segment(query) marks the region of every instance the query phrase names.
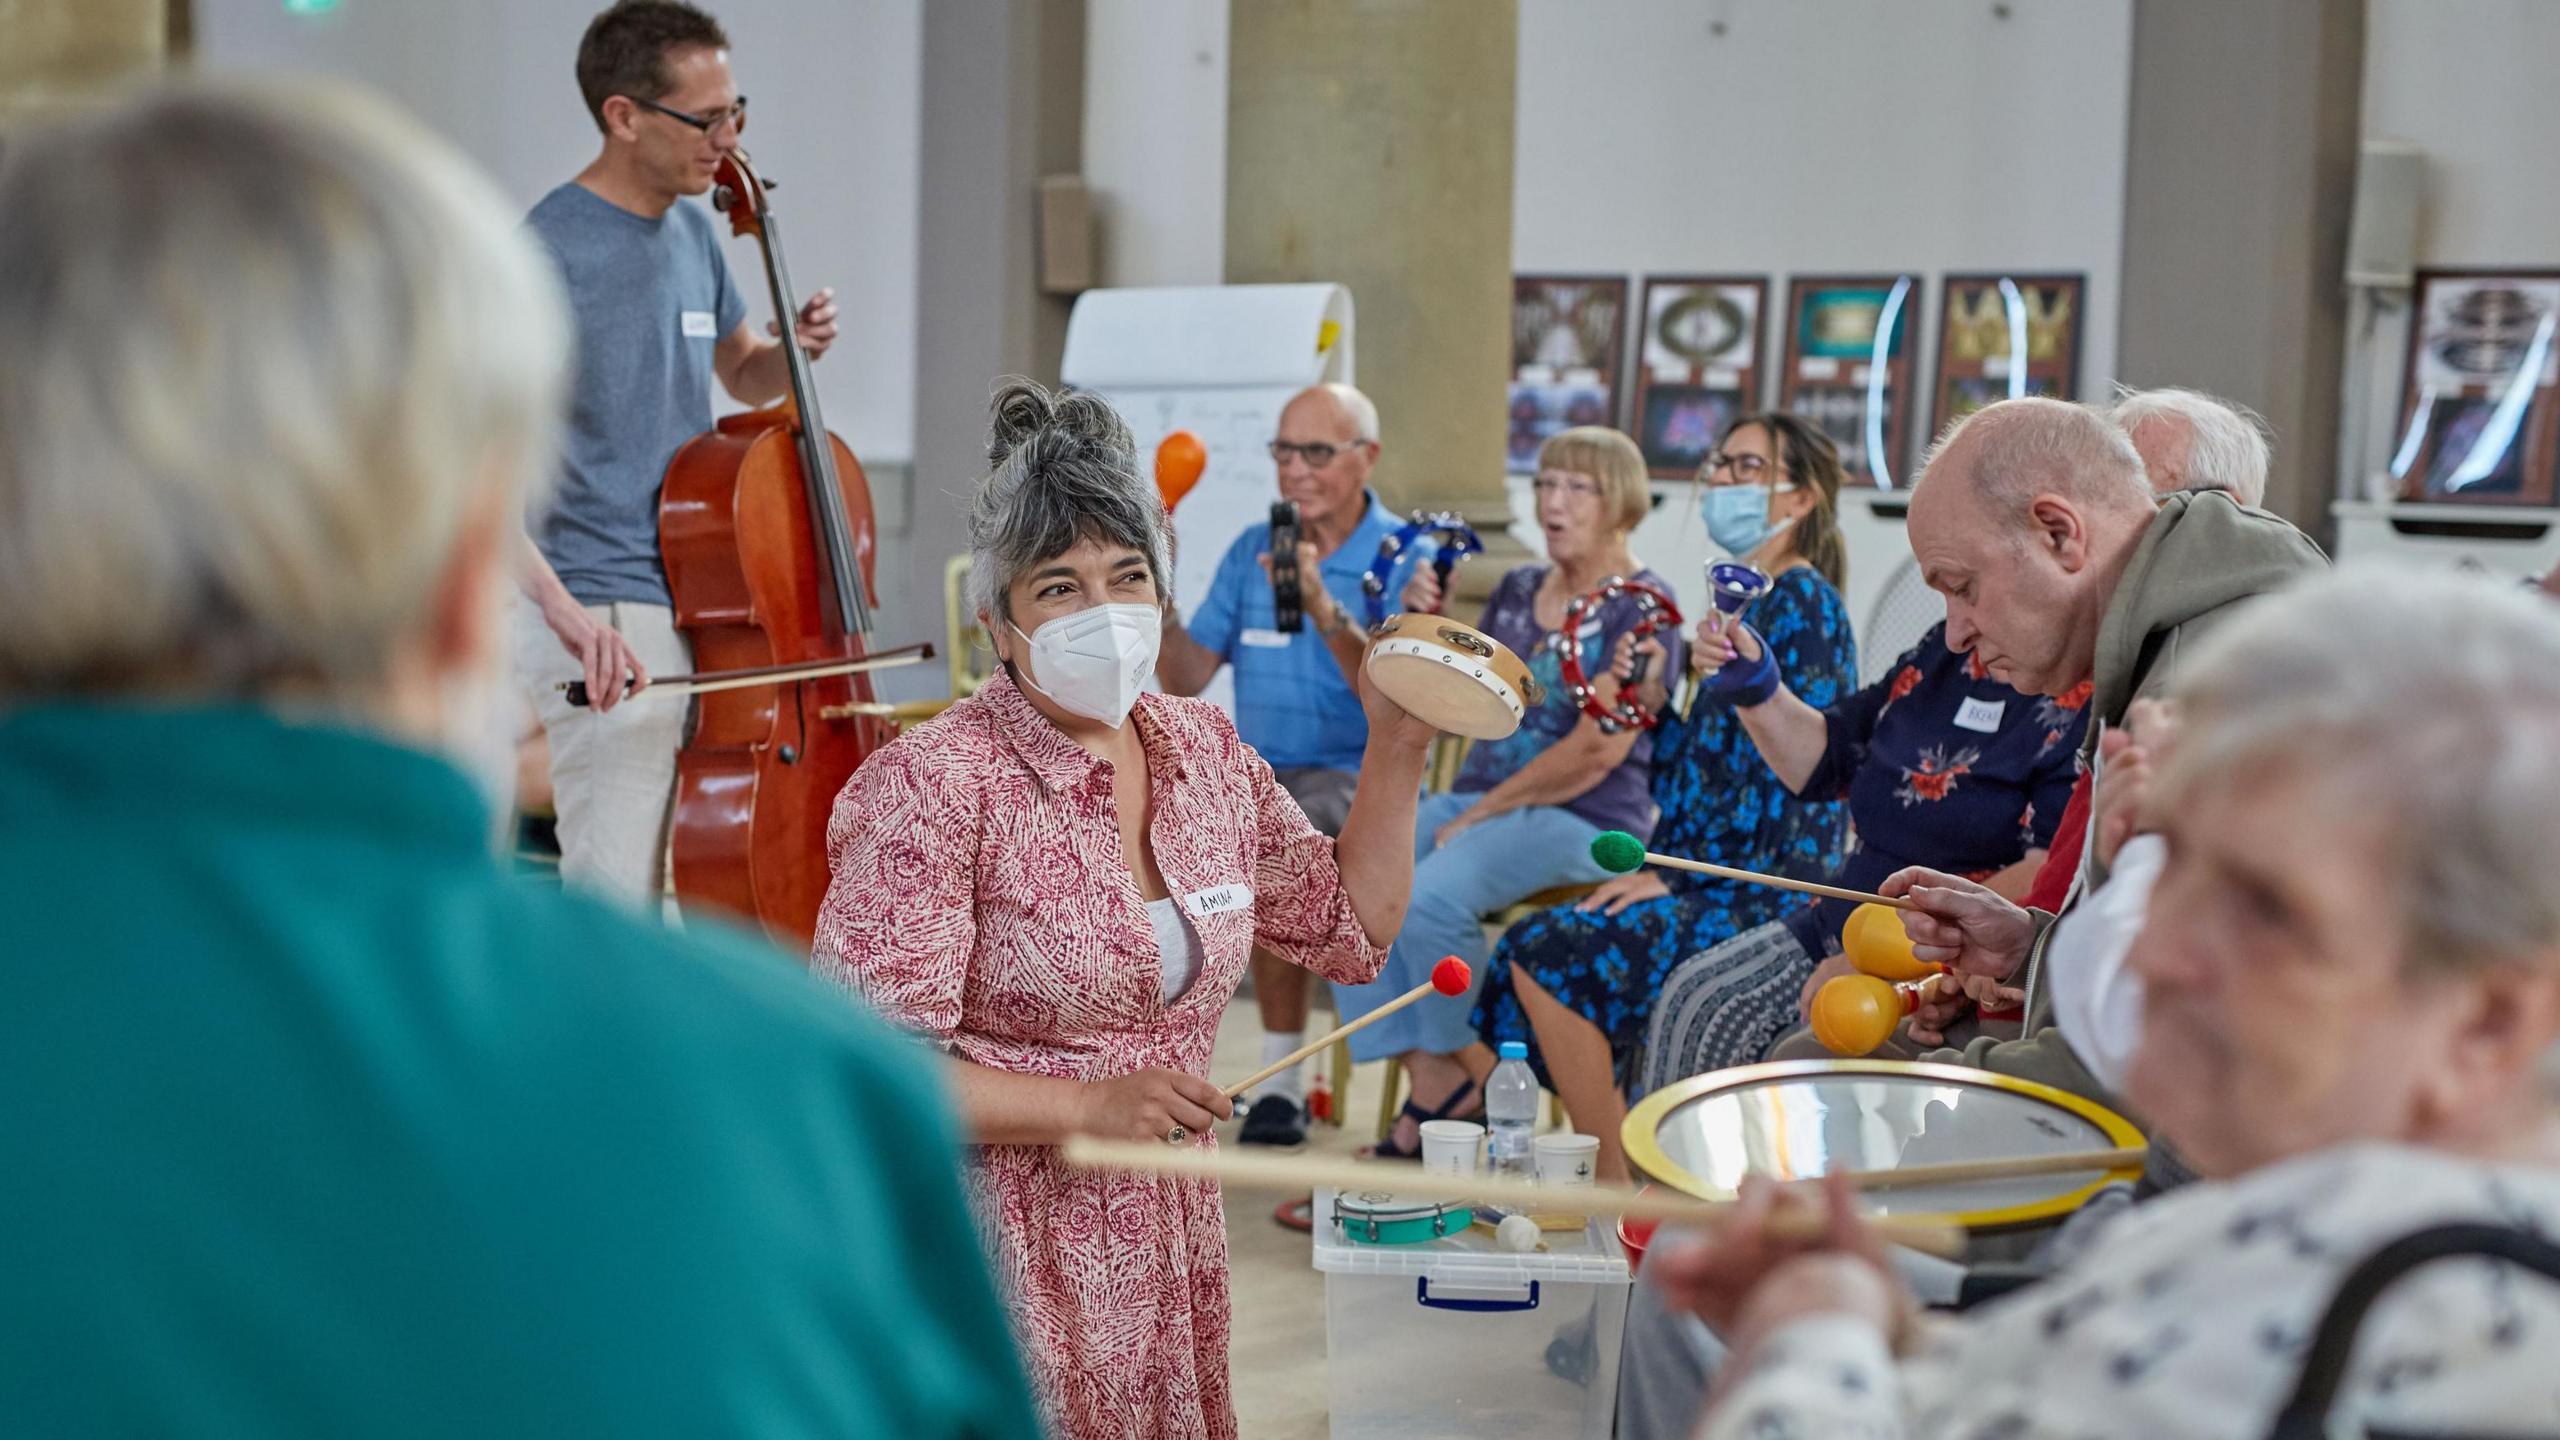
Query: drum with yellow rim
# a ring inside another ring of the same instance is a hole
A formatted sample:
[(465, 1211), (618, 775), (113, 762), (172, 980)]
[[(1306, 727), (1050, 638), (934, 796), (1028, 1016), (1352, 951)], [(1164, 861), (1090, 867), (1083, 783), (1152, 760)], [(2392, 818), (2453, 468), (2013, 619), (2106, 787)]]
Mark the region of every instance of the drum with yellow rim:
[[(1622, 1136), (1630, 1162), (1653, 1179), (1703, 1199), (1730, 1199), (1745, 1173), (1783, 1180), (1812, 1178), (1837, 1171), (1885, 1171), (1920, 1165), (2061, 1155), (2142, 1146), (2142, 1132), (2107, 1107), (2052, 1087), (1982, 1070), (1952, 1065), (1865, 1060), (1807, 1060), (1742, 1066), (1692, 1077), (1646, 1096), (1627, 1116)], [(1877, 1213), (1924, 1216), (1983, 1232), (2044, 1224), (2069, 1215), (2110, 1182), (2137, 1178), (2138, 1166), (2123, 1169), (1870, 1189), (1865, 1201)]]
[(1407, 612), (1385, 618), (1372, 630), (1363, 666), (1369, 680), (1410, 714), (1441, 731), (1478, 740), (1498, 740), (1515, 733), (1529, 709), (1541, 703), (1544, 694), (1524, 663), (1499, 641), (1471, 626), (1429, 613)]

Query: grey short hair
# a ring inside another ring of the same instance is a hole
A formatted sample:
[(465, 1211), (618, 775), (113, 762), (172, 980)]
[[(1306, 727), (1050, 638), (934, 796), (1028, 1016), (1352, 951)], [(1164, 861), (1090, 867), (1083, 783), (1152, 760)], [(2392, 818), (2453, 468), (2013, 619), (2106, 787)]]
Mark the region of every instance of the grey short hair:
[(2120, 386), (2107, 418), (2129, 436), (2142, 423), (2163, 418), (2183, 422), (2188, 439), (2184, 470), (2185, 489), (2221, 490), (2252, 507), (2263, 504), (2271, 461), (2273, 432), (2267, 421), (2254, 410), (2193, 389), (2170, 387), (2140, 390)]
[(1099, 395), (1076, 391), (1054, 394), (1028, 380), (1006, 381), (993, 398), (990, 455), (994, 469), (979, 485), (971, 507), (969, 593), (974, 611), (1010, 621), (1009, 588), (1021, 574), (1089, 539), (1136, 549), (1146, 556), (1160, 594), (1171, 590), (1167, 512), (1152, 482), (1141, 473), (1131, 432), (1123, 419)]
[(2006, 524), (2022, 524), (2026, 506), (2039, 494), (2051, 492), (2093, 509), (2152, 509), (2155, 503), (2139, 456), (2126, 434), (2084, 405), (2047, 397), (2028, 397), (1995, 402), (1953, 423), (1931, 448), (1916, 486), (1930, 484), (1946, 467), (1941, 463), (1960, 450), (1968, 451), (1973, 488)]
[(338, 89), (162, 88), (11, 143), (0, 177), (0, 575), (0, 693), (181, 691), (253, 697), (286, 684), (342, 697), (380, 679), (386, 659), (428, 606), (467, 514), (500, 486), (510, 515), (550, 463), (569, 341), (565, 309), (546, 261), (513, 223), (514, 208), (449, 147), (381, 104)]
[(2560, 888), (2549, 883), (2550, 839), (2560, 808), (2560, 607), (2509, 586), (2455, 575), (2416, 575), (2350, 566), (2254, 604), (2199, 650), (2178, 688), (2190, 711), (2161, 782), (2165, 803), (2289, 762), (2318, 769), (2323, 784), (2356, 794), (2363, 809), (2388, 819), (2397, 855), (2382, 874), (2403, 896), (2406, 952), (2415, 973), (2454, 971), (2560, 953)]

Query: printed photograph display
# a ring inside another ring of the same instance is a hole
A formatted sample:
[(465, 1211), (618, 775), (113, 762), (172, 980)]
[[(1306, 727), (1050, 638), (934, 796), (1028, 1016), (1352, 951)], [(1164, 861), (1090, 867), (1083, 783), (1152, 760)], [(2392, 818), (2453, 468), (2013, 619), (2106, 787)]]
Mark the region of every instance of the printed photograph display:
[(2402, 498), (2412, 501), (2550, 506), (2560, 480), (2560, 321), (2560, 271), (2420, 271), (2403, 390), (2401, 429), (2390, 467)]
[(1907, 465), (1913, 336), (1918, 329), (1921, 285), (1917, 275), (1791, 277), (1778, 405), (1811, 419), (1838, 443), (1847, 483), (1887, 489), (1906, 488), (1911, 480)]
[(1947, 275), (1943, 283), (1935, 400), (1928, 434), (1934, 437), (1957, 420), (1995, 401), (2034, 395), (2077, 398), (2081, 319), (2085, 306), (2086, 277), (2079, 275), (1985, 275)]
[(1633, 433), (1657, 478), (1689, 478), (1731, 420), (1758, 406), (1761, 392), (1760, 367), (1768, 284), (1766, 277), (1648, 276), (1644, 284), (1643, 327), (1636, 371)]
[(1515, 277), (1507, 458), (1513, 474), (1533, 471), (1539, 448), (1548, 437), (1571, 426), (1616, 424), (1629, 282), (1625, 277), (1523, 275)]

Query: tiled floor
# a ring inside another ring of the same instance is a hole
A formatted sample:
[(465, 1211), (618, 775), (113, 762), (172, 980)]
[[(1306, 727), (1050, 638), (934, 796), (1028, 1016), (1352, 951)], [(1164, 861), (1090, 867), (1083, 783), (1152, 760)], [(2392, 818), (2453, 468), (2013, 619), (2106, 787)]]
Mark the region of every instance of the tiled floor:
[[(1328, 1433), (1324, 1286), (1313, 1267), (1310, 1236), (1280, 1227), (1271, 1214), (1287, 1196), (1230, 1189), (1226, 1195), (1234, 1317), (1230, 1364), (1242, 1440), (1323, 1440)], [(1312, 1126), (1306, 1152), (1346, 1156), (1373, 1136), (1384, 1064), (1373, 1064), (1356, 1069), (1343, 1128)], [(1261, 1029), (1249, 995), (1231, 1005), (1220, 1031), (1211, 1077), (1223, 1084), (1259, 1068)], [(1222, 1141), (1232, 1142), (1234, 1125), (1222, 1127)], [(1319, 1028), (1330, 1016), (1318, 1011)]]

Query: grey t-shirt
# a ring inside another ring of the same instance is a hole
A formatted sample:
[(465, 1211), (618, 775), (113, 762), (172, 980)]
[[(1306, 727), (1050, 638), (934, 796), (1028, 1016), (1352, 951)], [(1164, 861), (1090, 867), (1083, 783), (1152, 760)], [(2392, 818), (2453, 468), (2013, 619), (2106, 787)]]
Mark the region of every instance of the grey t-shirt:
[(681, 200), (656, 219), (632, 214), (573, 181), (551, 191), (529, 213), (527, 223), (560, 267), (576, 325), (576, 356), (558, 485), (549, 503), (533, 516), (533, 538), (570, 593), (584, 604), (670, 602), (658, 543), (657, 510), (663, 472), (681, 444), (710, 427), (714, 349), (742, 321), (746, 306), (733, 284), (709, 213)]

